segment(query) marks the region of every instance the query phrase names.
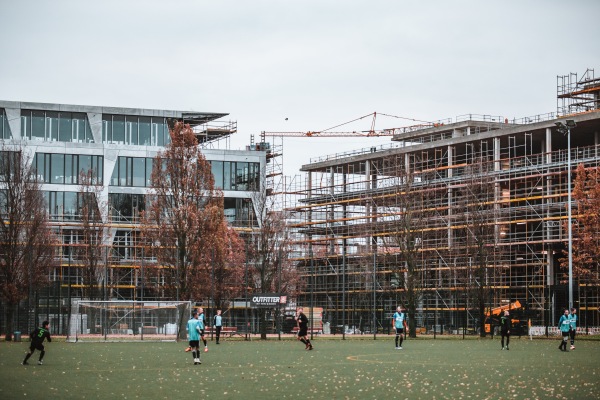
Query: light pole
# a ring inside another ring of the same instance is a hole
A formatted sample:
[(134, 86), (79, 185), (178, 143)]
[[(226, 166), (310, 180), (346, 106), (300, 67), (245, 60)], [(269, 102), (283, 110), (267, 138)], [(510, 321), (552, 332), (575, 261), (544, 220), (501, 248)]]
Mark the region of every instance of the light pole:
[(568, 198), (567, 202), (568, 214), (568, 279), (569, 301), (569, 309), (573, 308), (573, 266), (572, 243), (572, 211), (571, 166), (571, 129), (576, 127), (575, 121), (571, 119), (565, 121), (565, 123), (560, 122), (556, 122), (557, 130), (562, 133), (567, 135), (567, 146), (568, 153), (567, 164), (568, 186)]
[(311, 325), (310, 327), (311, 331), (310, 335), (310, 339), (313, 340), (313, 330), (314, 308), (314, 292), (313, 290), (315, 283), (314, 261), (313, 263), (314, 256), (312, 248), (312, 243), (309, 243), (309, 252), (311, 267), (312, 280), (310, 288), (310, 299), (311, 317), (310, 322), (311, 320)]

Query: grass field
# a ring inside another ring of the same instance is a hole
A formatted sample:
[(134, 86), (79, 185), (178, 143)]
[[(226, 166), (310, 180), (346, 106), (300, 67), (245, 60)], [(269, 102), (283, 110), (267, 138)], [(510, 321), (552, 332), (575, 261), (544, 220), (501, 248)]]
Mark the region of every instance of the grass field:
[(443, 340), (420, 339), (405, 341), (403, 350), (394, 350), (393, 336), (379, 336), (377, 340), (340, 340), (314, 339), (314, 351), (304, 351), (304, 345), (294, 340), (242, 341), (223, 341), (219, 346), (209, 341), (209, 353), (202, 353), (202, 365), (193, 365), (191, 353), (184, 353), (185, 343), (75, 343), (53, 342), (48, 344), (43, 366), (37, 366), (38, 351), (30, 360), (30, 366), (19, 365), (29, 343), (0, 343), (0, 399), (299, 399), (600, 399), (600, 341), (578, 340), (576, 351), (562, 352), (557, 349), (560, 340), (542, 340), (512, 339), (510, 351), (500, 351), (499, 339)]

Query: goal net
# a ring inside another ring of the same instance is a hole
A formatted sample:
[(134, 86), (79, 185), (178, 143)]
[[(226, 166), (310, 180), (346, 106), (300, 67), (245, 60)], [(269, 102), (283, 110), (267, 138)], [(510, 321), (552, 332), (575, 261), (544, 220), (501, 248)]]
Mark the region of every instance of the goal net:
[(191, 302), (163, 301), (95, 301), (77, 300), (72, 304), (67, 335), (67, 342), (92, 341), (174, 341), (186, 338), (185, 324), (191, 315), (192, 309)]

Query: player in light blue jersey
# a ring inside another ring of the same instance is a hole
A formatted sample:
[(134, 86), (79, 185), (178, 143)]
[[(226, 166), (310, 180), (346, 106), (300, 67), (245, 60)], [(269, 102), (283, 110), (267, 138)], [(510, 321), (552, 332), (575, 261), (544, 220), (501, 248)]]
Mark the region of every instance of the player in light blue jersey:
[(563, 314), (559, 320), (558, 325), (560, 331), (562, 335), (562, 339), (561, 343), (558, 348), (562, 351), (567, 351), (567, 343), (571, 327), (570, 322), (569, 310), (565, 309)]
[(569, 316), (570, 322), (570, 330), (569, 334), (570, 338), (570, 345), (571, 343), (570, 349), (573, 350), (575, 349), (574, 342), (575, 344), (575, 339), (577, 323), (577, 319), (576, 308), (571, 308), (571, 311)]
[(213, 327), (215, 330), (216, 338), (216, 342), (217, 346), (219, 344), (221, 329), (222, 331), (222, 310), (218, 309), (216, 313), (213, 318)]
[(407, 326), (406, 319), (407, 321), (406, 315), (401, 306), (397, 306), (397, 311), (393, 314), (392, 325), (395, 330), (396, 334), (395, 339), (395, 343), (396, 349), (402, 349), (402, 345), (404, 338), (404, 333)]
[(201, 330), (200, 320), (198, 318), (198, 312), (194, 310), (192, 315), (192, 319), (188, 320), (186, 328), (188, 333), (189, 348), (191, 348), (194, 361), (194, 365), (201, 364), (200, 358), (199, 343), (200, 336)]

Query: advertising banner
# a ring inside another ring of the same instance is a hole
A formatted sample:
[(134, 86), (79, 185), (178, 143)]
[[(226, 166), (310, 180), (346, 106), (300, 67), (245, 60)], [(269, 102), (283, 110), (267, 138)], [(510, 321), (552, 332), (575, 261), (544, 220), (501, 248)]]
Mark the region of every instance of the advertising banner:
[(251, 299), (251, 307), (276, 307), (280, 305), (285, 305), (287, 302), (287, 296), (276, 294), (269, 293), (265, 294), (256, 294), (252, 295)]

